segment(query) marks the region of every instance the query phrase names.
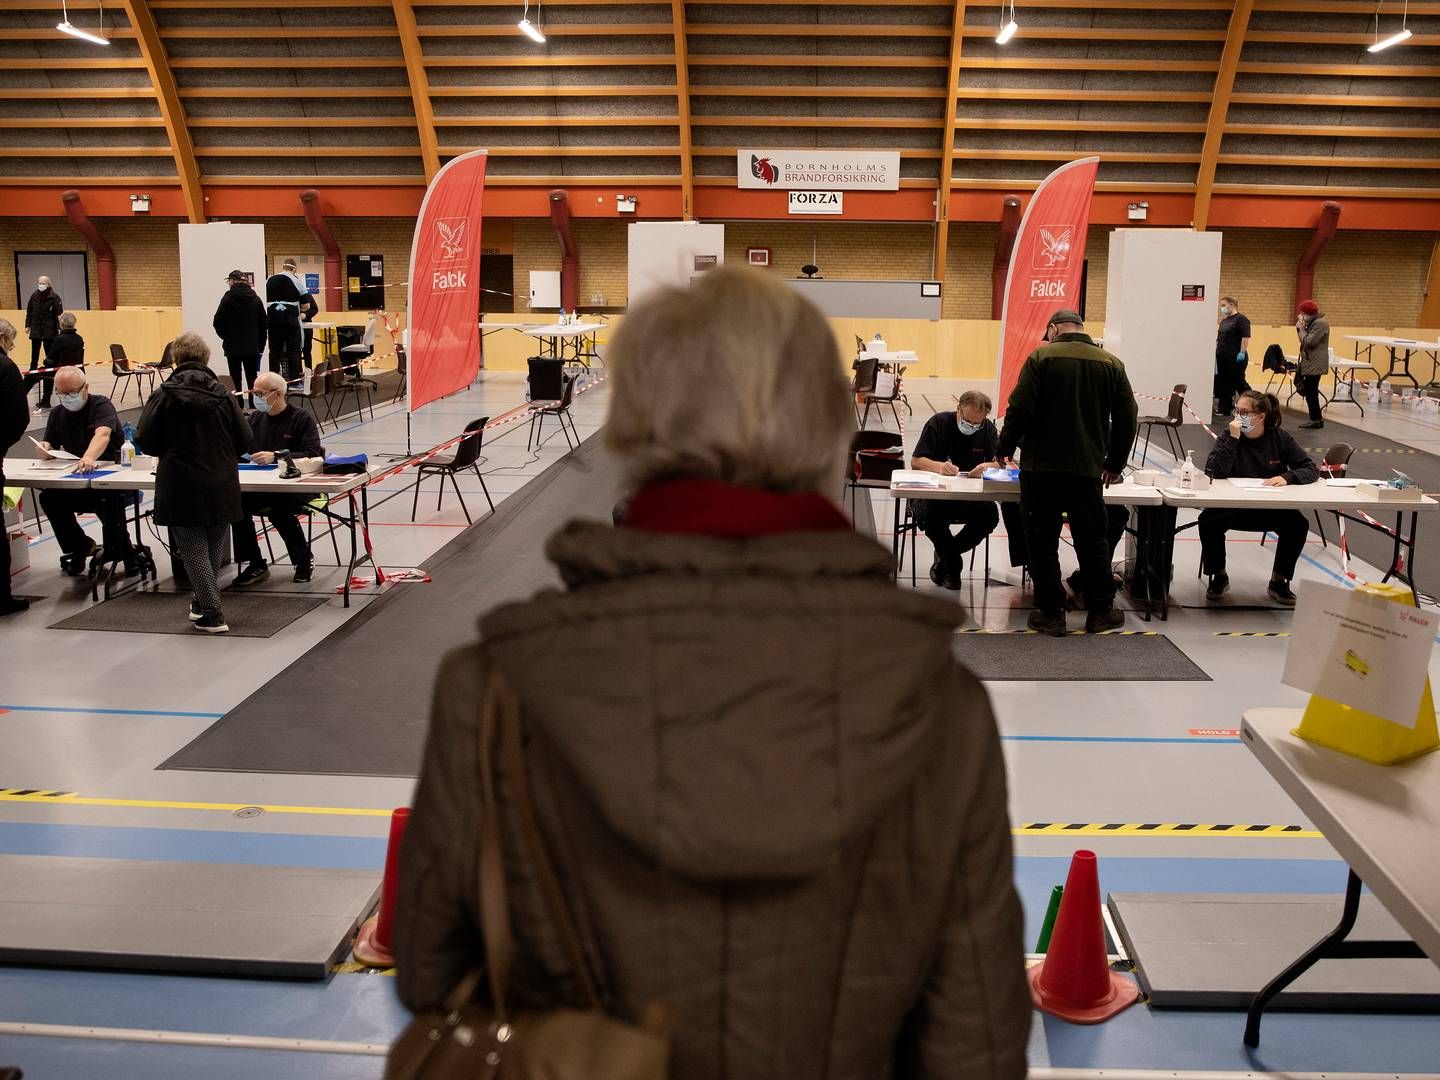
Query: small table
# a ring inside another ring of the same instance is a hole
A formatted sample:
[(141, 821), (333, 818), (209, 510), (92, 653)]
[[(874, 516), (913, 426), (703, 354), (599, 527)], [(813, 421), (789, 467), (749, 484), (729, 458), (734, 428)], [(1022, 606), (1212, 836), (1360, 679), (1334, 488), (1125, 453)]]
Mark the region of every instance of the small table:
[[(322, 359), (329, 360), (333, 355), (338, 361), (339, 355), (337, 324), (326, 322), (301, 322), (302, 331), (309, 331), (316, 332), (321, 344), (323, 354)], [(328, 348), (332, 351), (324, 352)]]
[[(1372, 369), (1370, 363), (1363, 361), (1332, 358), (1329, 365), (1334, 376), (1334, 392), (1329, 400), (1328, 405), (1353, 404), (1359, 411), (1362, 419), (1366, 413), (1355, 394), (1355, 372), (1362, 369)], [(1346, 387), (1346, 393), (1342, 397), (1341, 386)]]
[(1437, 368), (1440, 368), (1440, 343), (1382, 336), (1360, 335), (1349, 335), (1346, 339), (1355, 342), (1355, 360), (1360, 362), (1362, 349), (1364, 353), (1364, 366), (1373, 367), (1378, 373), (1380, 369), (1371, 363), (1373, 350), (1378, 345), (1389, 353), (1389, 365), (1386, 371), (1379, 375), (1378, 382), (1382, 383), (1391, 378), (1407, 378), (1417, 390), (1421, 385), (1410, 371), (1410, 357), (1416, 353), (1427, 353), (1432, 364), (1430, 385), (1436, 382)]
[(596, 336), (605, 324), (584, 322), (568, 324), (554, 324), (539, 326), (526, 326), (520, 329), (525, 335), (536, 338), (540, 343), (541, 355), (560, 359), (564, 362), (574, 362), (588, 369), (590, 359), (600, 359), (596, 349)]
[[(1277, 976), (1252, 1000), (1244, 1036), (1245, 1045), (1258, 1047), (1261, 1016), (1268, 1002), (1322, 958), (1428, 958), (1440, 966), (1440, 860), (1434, 857), (1436, 839), (1440, 834), (1440, 754), (1432, 753), (1399, 765), (1379, 766), (1303, 741), (1291, 733), (1303, 715), (1300, 709), (1259, 708), (1244, 712), (1240, 737), (1252, 753), (1350, 866), (1342, 917), (1335, 930)], [(1363, 882), (1414, 941), (1346, 942), (1358, 909)]]

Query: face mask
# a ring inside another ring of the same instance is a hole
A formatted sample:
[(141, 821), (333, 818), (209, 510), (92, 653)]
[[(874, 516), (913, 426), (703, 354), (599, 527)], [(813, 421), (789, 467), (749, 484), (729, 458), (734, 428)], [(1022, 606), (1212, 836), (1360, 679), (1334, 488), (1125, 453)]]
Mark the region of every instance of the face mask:
[(1247, 434), (1253, 429), (1255, 417), (1249, 413), (1238, 417), (1242, 434)]
[(971, 423), (963, 419), (958, 419), (958, 427), (961, 434), (967, 436), (973, 435), (980, 429), (980, 425)]
[(72, 412), (79, 411), (85, 405), (85, 394), (81, 392), (72, 394), (63, 394), (59, 395), (59, 401), (66, 409)]
[(50, 286), (42, 283), (37, 286), (38, 291), (44, 292), (49, 290)]
[(1228, 306), (1222, 305), (1219, 310), (1222, 317), (1226, 317), (1230, 314), (1230, 310)]
[(257, 411), (263, 414), (268, 414), (271, 410), (268, 398), (258, 395), (254, 395), (254, 406)]

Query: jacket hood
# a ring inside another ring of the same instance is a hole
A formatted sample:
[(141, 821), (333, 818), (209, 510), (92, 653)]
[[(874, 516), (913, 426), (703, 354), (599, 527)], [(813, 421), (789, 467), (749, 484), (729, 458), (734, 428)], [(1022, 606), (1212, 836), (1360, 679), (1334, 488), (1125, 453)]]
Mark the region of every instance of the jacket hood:
[(570, 591), (545, 590), (527, 602), (501, 607), (480, 621), (487, 654), (519, 692), (529, 733), (564, 770), (560, 781), (582, 790), (613, 832), (663, 868), (691, 880), (774, 881), (813, 875), (866, 835), (877, 818), (899, 798), (935, 751), (947, 713), (935, 690), (946, 683), (953, 631), (965, 615), (960, 606), (897, 590), (890, 581), (891, 553), (851, 531), (794, 532), (741, 541), (651, 533), (574, 521), (550, 538), (546, 549)]
[(223, 408), (231, 396), (208, 366), (193, 361), (178, 366), (158, 390), (185, 407), (197, 410), (211, 410)]

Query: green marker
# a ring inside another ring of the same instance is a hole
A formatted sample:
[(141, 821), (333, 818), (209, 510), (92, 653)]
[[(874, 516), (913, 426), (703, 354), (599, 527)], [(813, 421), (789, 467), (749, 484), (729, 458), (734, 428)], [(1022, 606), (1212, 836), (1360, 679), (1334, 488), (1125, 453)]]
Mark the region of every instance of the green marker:
[(1049, 943), (1060, 905), (1064, 889), (1064, 885), (1057, 885), (1052, 888), (1049, 902), (1034, 952), (1041, 954), (1048, 952)]

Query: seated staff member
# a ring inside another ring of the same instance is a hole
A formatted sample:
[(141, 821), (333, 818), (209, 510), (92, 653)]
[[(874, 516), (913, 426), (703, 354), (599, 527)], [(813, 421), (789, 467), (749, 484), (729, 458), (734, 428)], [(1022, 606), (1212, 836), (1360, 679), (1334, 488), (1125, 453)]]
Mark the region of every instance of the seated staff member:
[[(1250, 389), (1238, 397), (1234, 418), (1218, 437), (1206, 463), (1206, 473), (1215, 479), (1242, 478), (1264, 478), (1266, 487), (1314, 483), (1319, 477), (1318, 470), (1292, 436), (1282, 430), (1280, 405), (1277, 396)], [(1206, 600), (1218, 600), (1230, 587), (1226, 570), (1225, 535), (1227, 531), (1274, 532), (1278, 536), (1268, 596), (1284, 606), (1293, 607), (1296, 601), (1289, 584), (1308, 534), (1308, 517), (1300, 510), (1259, 508), (1253, 509), (1204, 509), (1200, 513), (1198, 526), (1202, 548), (1202, 569), (1210, 576)]]
[[(235, 578), (235, 586), (249, 586), (268, 579), (270, 572), (259, 547), (253, 517), (261, 514), (272, 523), (283, 541), (294, 568), (293, 582), (310, 582), (313, 571), (313, 559), (306, 535), (296, 515), (308, 503), (308, 495), (241, 493), (243, 515), (232, 527), (234, 555), (237, 562), (247, 564)], [(278, 452), (289, 452), (293, 458), (323, 457), (318, 425), (311, 413), (287, 406), (285, 380), (273, 370), (257, 376), (254, 389), (255, 411), (249, 418), (251, 431), (250, 456), (255, 464), (273, 464)]]
[[(988, 416), (993, 406), (989, 397), (977, 391), (967, 391), (959, 397), (957, 410), (937, 413), (925, 425), (912, 453), (911, 468), (951, 476), (963, 474), (978, 478), (986, 468), (995, 466), (998, 431)], [(932, 581), (948, 589), (959, 590), (964, 553), (977, 547), (996, 527), (1000, 518), (995, 503), (916, 499), (912, 501), (916, 521), (934, 547), (935, 557), (930, 573)], [(963, 526), (958, 535), (951, 535), (950, 528), (954, 523)]]
[[(42, 458), (52, 458), (51, 450), (62, 450), (80, 458), (73, 471), (79, 474), (94, 472), (101, 461), (118, 462), (122, 443), (121, 424), (113, 404), (106, 396), (89, 393), (83, 367), (66, 366), (56, 373), (55, 382), (60, 404), (51, 410), (40, 446)], [(91, 490), (45, 489), (39, 493), (39, 504), (51, 522), (62, 553), (59, 566), (65, 574), (80, 575), (97, 544), (78, 525), (77, 513), (94, 512), (100, 520), (105, 554), (123, 559), (128, 573), (134, 568), (131, 541), (124, 522), (127, 493)]]

